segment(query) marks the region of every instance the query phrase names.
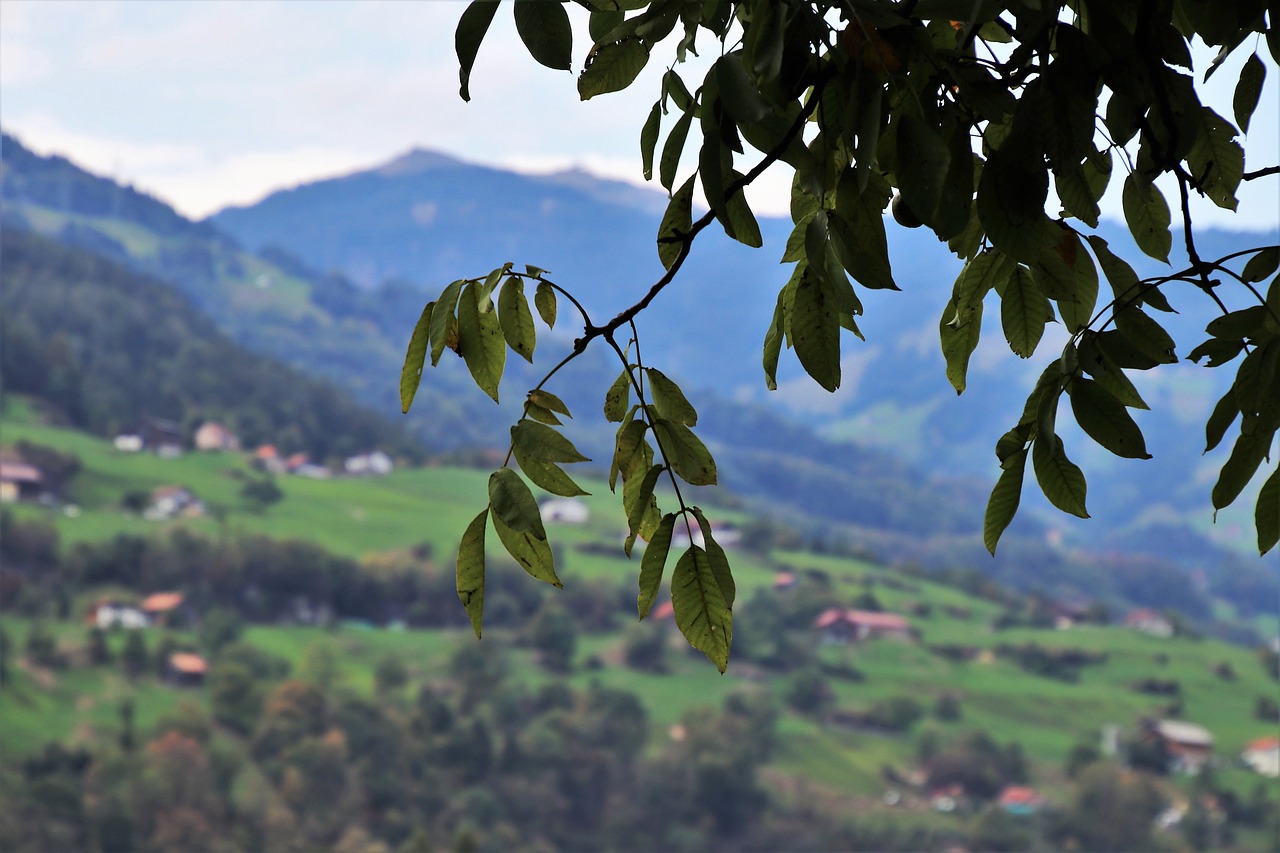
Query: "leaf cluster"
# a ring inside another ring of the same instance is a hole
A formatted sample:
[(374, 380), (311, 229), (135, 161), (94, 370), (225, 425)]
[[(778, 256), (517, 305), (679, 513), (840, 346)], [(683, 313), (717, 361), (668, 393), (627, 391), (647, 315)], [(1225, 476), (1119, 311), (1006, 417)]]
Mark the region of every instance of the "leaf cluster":
[[(1246, 173), (1240, 131), (1247, 130), (1265, 84), (1266, 66), (1256, 52), (1262, 35), (1273, 60), (1280, 52), (1275, 3), (1253, 0), (1209, 4), (1200, 0), (1039, 2), (800, 0), (583, 0), (591, 44), (576, 83), (583, 100), (628, 87), (669, 39), (673, 58), (639, 135), (643, 169), (671, 194), (656, 240), (664, 275), (636, 302), (603, 327), (586, 323), (569, 359), (601, 337), (620, 355), (625, 370), (607, 394), (606, 416), (620, 424), (610, 482), (622, 477), (631, 551), (637, 538), (651, 540), (641, 572), (641, 615), (669, 532), (678, 521), (711, 532), (695, 509), (661, 516), (652, 493), (662, 474), (696, 484), (714, 482), (714, 461), (690, 431), (694, 409), (660, 372), (627, 358), (614, 336), (674, 280), (697, 235), (714, 221), (737, 242), (760, 247), (760, 229), (742, 190), (778, 162), (792, 171), (792, 231), (781, 259), (792, 266), (764, 335), (762, 362), (766, 384), (773, 389), (784, 346), (823, 389), (840, 388), (843, 331), (861, 338), (859, 288), (896, 290), (884, 224), (888, 212), (901, 227), (928, 228), (965, 263), (939, 319), (939, 340), (951, 385), (962, 394), (990, 295), (999, 301), (1001, 329), (1013, 354), (1030, 359), (1039, 349), (1048, 323), (1060, 321), (1071, 338), (1040, 375), (1017, 422), (995, 445), (1001, 473), (988, 505), (983, 538), (992, 552), (1019, 505), (1028, 456), (1045, 497), (1064, 512), (1088, 518), (1086, 476), (1068, 456), (1057, 425), (1063, 393), (1082, 432), (1117, 457), (1148, 459), (1145, 439), (1130, 411), (1148, 408), (1127, 372), (1177, 363), (1176, 342), (1154, 315), (1172, 310), (1165, 291), (1199, 290), (1218, 316), (1188, 358), (1216, 367), (1239, 358), (1236, 379), (1206, 425), (1210, 450), (1239, 419), (1239, 434), (1212, 494), (1215, 508), (1232, 504), (1267, 457), (1280, 423), (1280, 277), (1261, 290), (1280, 262), (1280, 246), (1263, 246), (1211, 261), (1199, 257), (1189, 205), (1191, 192), (1233, 211), (1241, 181), (1274, 176), (1280, 167)], [(455, 345), (481, 387), (495, 399), (504, 341), (522, 355), (520, 320), (498, 321), (488, 296), (509, 267), (462, 284), (426, 310), (413, 339), (421, 352)], [(732, 606), (727, 567), (709, 546), (684, 552), (672, 580), (678, 620), (690, 640), (722, 666), (732, 628), (721, 616)], [(1173, 246), (1172, 211), (1156, 181), (1176, 182), (1188, 267), (1145, 280), (1094, 231), (1118, 163), (1125, 220), (1141, 252), (1168, 265)], [(516, 30), (534, 60), (552, 69), (573, 69), (574, 31), (563, 4), (516, 0)], [(1235, 87), (1230, 119), (1200, 99), (1189, 46), (1194, 38), (1219, 49), (1204, 78), (1241, 47), (1254, 46)], [(463, 94), (496, 3), (475, 2), (465, 10), (456, 33)], [(1280, 526), (1280, 474), (1271, 473), (1257, 504), (1258, 547), (1264, 553), (1274, 546)], [(713, 58), (699, 81), (684, 79), (679, 68), (710, 41)], [(1217, 291), (1224, 285), (1239, 287), (1254, 304), (1232, 312)], [(412, 343), (401, 388), (415, 386), (422, 357)], [(693, 199), (699, 192), (710, 210), (695, 221)], [(681, 180), (685, 154), (692, 147), (697, 165)], [(520, 311), (516, 296), (497, 316)], [(681, 601), (700, 604), (683, 617)]]

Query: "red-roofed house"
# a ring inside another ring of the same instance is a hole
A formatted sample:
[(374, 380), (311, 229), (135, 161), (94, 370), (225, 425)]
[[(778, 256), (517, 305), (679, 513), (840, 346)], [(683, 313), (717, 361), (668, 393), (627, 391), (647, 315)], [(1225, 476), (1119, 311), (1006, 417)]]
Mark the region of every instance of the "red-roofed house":
[(650, 618), (655, 621), (674, 620), (674, 607), (672, 601), (668, 600), (656, 606), (651, 611)]
[(839, 608), (831, 608), (821, 613), (815, 620), (813, 627), (823, 632), (829, 642), (855, 642), (879, 637), (903, 640), (911, 639), (910, 623), (899, 614)]
[(196, 430), (193, 438), (193, 442), (197, 450), (206, 451), (238, 451), (240, 447), (240, 440), (233, 432), (221, 424), (213, 421), (207, 421)]
[(1016, 815), (1030, 815), (1035, 813), (1043, 806), (1045, 801), (1034, 789), (1024, 786), (1009, 786), (1002, 791), (998, 799), (998, 805), (1008, 813)]
[(1144, 608), (1132, 610), (1126, 615), (1124, 624), (1129, 627), (1157, 637), (1165, 638), (1172, 637), (1174, 633), (1174, 628), (1171, 622), (1162, 614), (1154, 610)]
[(1250, 742), (1240, 756), (1245, 763), (1258, 774), (1275, 778), (1280, 776), (1280, 737), (1270, 736), (1257, 739)]
[(184, 600), (183, 594), (179, 592), (161, 592), (149, 595), (142, 600), (139, 607), (151, 620), (154, 624), (165, 625), (168, 621), (171, 613), (175, 612), (182, 604)]
[(207, 662), (198, 655), (186, 652), (174, 652), (168, 658), (168, 677), (173, 683), (183, 686), (197, 686), (203, 682), (208, 668)]

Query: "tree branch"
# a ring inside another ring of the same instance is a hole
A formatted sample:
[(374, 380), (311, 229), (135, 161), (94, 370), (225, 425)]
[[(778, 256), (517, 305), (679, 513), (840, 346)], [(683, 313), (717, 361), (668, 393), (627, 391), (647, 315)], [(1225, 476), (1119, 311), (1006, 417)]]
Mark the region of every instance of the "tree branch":
[(1277, 165), (1253, 171), (1243, 173), (1242, 179), (1248, 181), (1271, 175), (1280, 174), (1280, 165)]

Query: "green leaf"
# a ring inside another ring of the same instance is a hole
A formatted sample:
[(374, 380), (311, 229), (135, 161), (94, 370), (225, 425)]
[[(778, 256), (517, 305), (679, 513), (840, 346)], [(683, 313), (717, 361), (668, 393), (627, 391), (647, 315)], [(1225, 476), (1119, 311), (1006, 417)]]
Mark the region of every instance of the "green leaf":
[(1216, 338), (1236, 340), (1255, 337), (1263, 331), (1269, 316), (1266, 305), (1255, 305), (1239, 310), (1230, 312), (1214, 319), (1206, 327), (1206, 332)]
[[(611, 491), (615, 489), (618, 474), (623, 473), (627, 477), (636, 459), (644, 455), (641, 451), (641, 447), (647, 447), (645, 436), (647, 426), (643, 420), (633, 419), (628, 421), (618, 429), (615, 439), (615, 451), (611, 466), (609, 484)], [(646, 467), (649, 461), (645, 461)]]
[(541, 389), (536, 389), (528, 393), (528, 398), (533, 404), (557, 413), (562, 414), (567, 417), (572, 418), (571, 414), (565, 403), (556, 395)]
[(1167, 263), (1172, 243), (1170, 228), (1171, 217), (1167, 203), (1158, 188), (1146, 181), (1137, 177), (1136, 173), (1130, 173), (1124, 183), (1122, 199), (1125, 216), (1131, 233), (1140, 249), (1149, 256)]
[(1097, 256), (1102, 270), (1111, 286), (1114, 295), (1118, 303), (1117, 308), (1136, 300), (1141, 290), (1138, 278), (1130, 265), (1111, 251), (1106, 240), (1095, 235), (1090, 235), (1086, 238)]
[(536, 340), (536, 335), (533, 320), (523, 288), (523, 284), (517, 277), (508, 277), (501, 290), (497, 302), (499, 323), (508, 347), (532, 364)]
[[(1069, 297), (1056, 298), (1059, 313), (1068, 331), (1074, 335), (1087, 326), (1091, 319), (1096, 305), (1099, 288), (1099, 282), (1097, 270), (1089, 253), (1085, 251), (1077, 236), (1072, 232), (1063, 242), (1064, 265), (1071, 271), (1072, 290)], [(1037, 280), (1046, 285), (1046, 279), (1038, 276)]]
[(555, 573), (553, 556), (541, 518), (538, 506), (531, 491), (515, 471), (504, 466), (493, 473), (489, 481), (490, 507), (496, 532), (509, 554), (530, 576), (561, 588), (562, 584)]
[[(726, 198), (726, 206), (725, 215), (729, 226), (726, 231), (730, 237), (745, 245), (754, 248), (760, 248), (763, 244), (760, 229), (755, 217), (749, 206), (742, 188)], [(743, 177), (740, 173), (730, 170), (726, 177), (726, 183), (731, 184)]]
[(659, 590), (673, 534), (673, 528), (678, 516), (672, 512), (662, 517), (658, 527), (649, 541), (642, 557), (639, 578), (639, 592), (637, 600), (638, 616), (642, 620), (649, 615), (654, 601)]
[(629, 406), (631, 386), (630, 368), (624, 368), (607, 392), (604, 407), (604, 414), (607, 421), (617, 423), (623, 421)]
[(428, 346), (430, 321), (435, 303), (430, 301), (424, 308), (416, 324), (407, 348), (400, 378), (400, 397), (403, 413), (408, 413), (420, 383)]
[(1191, 173), (1199, 182), (1201, 191), (1211, 199), (1218, 207), (1235, 211), (1237, 207), (1235, 192), (1243, 176), (1244, 164), (1244, 154), (1242, 148), (1234, 140), (1237, 131), (1228, 122), (1208, 107), (1202, 107), (1198, 117), (1200, 121), (1199, 134), (1186, 159)]
[(654, 496), (654, 490), (658, 480), (665, 468), (660, 465), (653, 465), (646, 472), (643, 478), (633, 477), (625, 482), (623, 500), (627, 513), (629, 533), (624, 542), (624, 551), (629, 558), (637, 537), (646, 538), (645, 534), (651, 535), (660, 522), (660, 512)]
[(649, 57), (649, 50), (638, 38), (630, 38), (614, 43), (596, 45), (588, 56), (587, 63), (577, 82), (580, 98), (585, 101), (597, 95), (624, 90), (633, 82), (646, 65)]
[(1280, 246), (1269, 246), (1258, 251), (1246, 264), (1242, 272), (1242, 278), (1247, 282), (1253, 283), (1261, 281), (1274, 272), (1280, 264)]
[(791, 337), (798, 359), (809, 375), (828, 391), (834, 391), (840, 386), (841, 376), (839, 332), (840, 324), (834, 301), (811, 271), (806, 270), (798, 282), (789, 313)]
[(670, 269), (685, 247), (692, 225), (692, 201), (695, 179), (691, 176), (672, 197), (664, 213), (657, 237), (657, 251), (664, 268)]
[(697, 414), (695, 409), (689, 402), (679, 387), (671, 380), (655, 368), (645, 368), (649, 378), (650, 390), (654, 405), (661, 417), (692, 427), (697, 425)]
[(498, 388), (505, 364), (506, 348), (497, 317), (493, 311), (481, 311), (478, 302), (478, 290), (475, 284), (468, 284), (458, 302), (458, 323), (459, 349), (474, 380), (494, 401), (498, 402)]
[(1126, 458), (1148, 459), (1152, 457), (1147, 452), (1143, 436), (1138, 426), (1122, 403), (1097, 383), (1078, 376), (1068, 386), (1073, 412), (1078, 423), (1085, 433), (1114, 455)]
[(1004, 287), (1001, 296), (1001, 314), (1002, 326), (1007, 340), (1013, 352), (1024, 359), (1033, 354), (1043, 334), (1046, 323), (1054, 315), (1047, 299), (1029, 270), (1018, 264)]
[[(946, 142), (932, 125), (914, 113), (902, 113), (899, 120), (896, 138), (898, 160), (903, 167), (898, 170), (899, 189), (911, 210), (926, 224), (935, 225), (937, 211), (951, 161), (951, 155)], [(966, 189), (972, 192), (972, 185)]]
[(533, 58), (542, 65), (557, 70), (570, 70), (572, 53), (572, 31), (568, 16), (562, 4), (548, 0), (514, 0), (514, 16), (518, 34)]
[(1021, 262), (1033, 263), (1039, 251), (1048, 243), (1047, 218), (1044, 211), (1048, 188), (1048, 172), (1042, 163), (1036, 163), (1024, 155), (1006, 152), (1006, 148), (1018, 148), (1007, 140), (1004, 148), (991, 153), (982, 171), (977, 190), (977, 211), (982, 225), (994, 246)]
[(685, 425), (659, 417), (653, 424), (655, 436), (667, 461), (675, 473), (691, 485), (714, 485), (717, 480), (716, 466), (713, 458), (703, 443)]
[(1023, 447), (1003, 460), (1003, 470), (989, 497), (984, 518), (984, 543), (988, 551), (994, 556), (999, 539), (1016, 514), (1019, 505), (1025, 470), (1027, 451)]
[(541, 461), (563, 463), (585, 462), (590, 460), (579, 452), (572, 442), (555, 430), (547, 426), (526, 420), (517, 423), (511, 428), (514, 447), (519, 451), (523, 451), (526, 456)]
[(432, 366), (436, 366), (444, 350), (452, 338), (452, 345), (456, 350), (458, 333), (455, 313), (463, 281), (454, 281), (446, 287), (437, 301), (430, 320), (430, 352)]
[(767, 388), (772, 391), (777, 389), (776, 375), (782, 344), (785, 337), (786, 315), (784, 301), (785, 287), (779, 294), (773, 315), (763, 345), (763, 365)]
[(676, 624), (691, 645), (705, 654), (722, 673), (726, 670), (732, 638), (732, 613), (723, 596), (706, 551), (692, 544), (679, 559), (674, 570), (671, 585), (672, 602)]
[(967, 384), (967, 369), (970, 357), (976, 348), (980, 338), (983, 306), (980, 301), (961, 311), (953, 297), (944, 310), (939, 327), (941, 347), (946, 363), (946, 376), (958, 393), (963, 393)]
[(740, 53), (735, 52), (722, 55), (715, 63), (714, 71), (721, 99), (728, 114), (739, 123), (751, 123), (761, 120), (770, 110), (769, 105), (762, 97), (744, 67)]
[(569, 497), (588, 494), (575, 483), (556, 463), (570, 463), (588, 461), (569, 440), (548, 426), (527, 419), (519, 422), (511, 428), (513, 454), (521, 469), (531, 481), (548, 492), (562, 496)]
[(470, 101), (469, 80), (480, 45), (498, 8), (498, 0), (473, 0), (460, 17), (455, 33), (455, 48), (459, 64), (460, 86), (460, 96), (465, 101)]
[(1089, 518), (1086, 508), (1086, 481), (1080, 469), (1067, 458), (1061, 439), (1053, 434), (1042, 434), (1032, 443), (1032, 456), (1037, 479), (1044, 494), (1054, 506), (1063, 511), (1082, 518)]
[(1100, 210), (1083, 168), (1078, 166), (1072, 167), (1054, 169), (1054, 182), (1058, 197), (1067, 213), (1081, 220), (1093, 228), (1097, 228)]
[(557, 301), (554, 289), (547, 281), (540, 281), (535, 290), (535, 306), (545, 324), (550, 328), (554, 327), (557, 316)]
[(489, 511), (486, 507), (467, 527), (460, 542), (456, 564), (456, 587), (458, 595), (467, 613), (477, 638), (481, 638), (485, 581), (485, 543), (486, 525)]
[(558, 426), (564, 423), (549, 409), (527, 400), (525, 407), (525, 415), (529, 418), (541, 423), (553, 426)]
[(712, 570), (727, 606), (732, 609), (736, 598), (736, 586), (727, 557), (722, 547), (714, 540), (712, 526), (701, 509), (695, 506), (691, 510), (698, 522), (703, 538), (704, 546), (711, 564)]
[(1221, 509), (1231, 504), (1245, 487), (1269, 451), (1270, 437), (1261, 442), (1255, 434), (1246, 434), (1242, 431), (1241, 435), (1237, 438), (1229, 457), (1223, 466), (1211, 493), (1212, 503), (1215, 509)]
[(693, 117), (692, 111), (687, 111), (681, 115), (669, 134), (661, 152), (659, 163), (659, 180), (663, 187), (670, 191), (674, 182)]
[(1218, 367), (1233, 360), (1244, 351), (1246, 345), (1244, 340), (1240, 339), (1231, 340), (1218, 338), (1210, 338), (1193, 349), (1187, 356), (1187, 360), (1197, 363), (1202, 359), (1208, 358), (1205, 367)]
[(1259, 553), (1264, 555), (1275, 546), (1280, 538), (1280, 468), (1277, 468), (1265, 482), (1259, 494), (1255, 509), (1255, 516)]
[(484, 281), (476, 286), (477, 294), (477, 304), (481, 312), (487, 312), (493, 309), (492, 293), (496, 288), (502, 277), (513, 265), (509, 262), (491, 271), (486, 277)]
[(1149, 408), (1129, 378), (1107, 356), (1098, 346), (1094, 334), (1090, 332), (1081, 336), (1077, 350), (1079, 365), (1094, 378), (1098, 385), (1126, 406), (1145, 410)]
[(642, 160), (642, 168), (644, 181), (652, 180), (654, 156), (657, 142), (659, 136), (661, 119), (661, 101), (654, 104), (642, 128), (640, 137)]
[[(1266, 75), (1266, 69), (1264, 64), (1254, 52), (1246, 61), (1243, 67), (1234, 92), (1233, 101), (1234, 116), (1241, 131), (1247, 134), (1252, 116), (1258, 104)], [(1272, 21), (1272, 27), (1277, 22)]]
[(1130, 306), (1116, 312), (1114, 318), (1116, 330), (1140, 352), (1157, 363), (1176, 363), (1177, 358), (1174, 352), (1174, 342), (1170, 335), (1154, 320), (1140, 309), (1134, 306)]

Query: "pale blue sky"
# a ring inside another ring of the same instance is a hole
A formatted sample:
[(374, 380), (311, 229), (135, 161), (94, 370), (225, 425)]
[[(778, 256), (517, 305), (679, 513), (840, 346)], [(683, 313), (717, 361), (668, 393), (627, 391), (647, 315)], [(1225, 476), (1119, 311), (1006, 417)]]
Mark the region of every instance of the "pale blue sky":
[[(478, 58), (470, 105), (459, 100), (452, 30), (466, 4), (460, 0), (325, 2), (3, 0), (0, 4), (0, 124), (42, 153), (55, 152), (156, 194), (189, 215), (202, 216), (228, 204), (252, 202), (274, 189), (375, 165), (418, 145), (470, 160), (536, 172), (581, 165), (594, 173), (640, 183), (638, 129), (657, 94), (662, 63), (654, 61), (631, 91), (579, 103), (572, 75), (536, 66), (518, 42), (507, 10), (501, 10)], [(1241, 212), (1235, 218), (1208, 205), (1197, 208), (1197, 222), (1255, 229), (1280, 228), (1280, 179), (1272, 178), (1241, 189)], [(1280, 75), (1262, 47), (1269, 69), (1263, 101), (1246, 142), (1249, 169), (1280, 161)], [(1217, 73), (1203, 98), (1226, 116), (1242, 55)], [(779, 173), (752, 195), (760, 212), (785, 214), (789, 175)], [(584, 26), (574, 56), (584, 57), (588, 47)], [(1201, 51), (1196, 60), (1203, 65), (1212, 54)], [(1118, 199), (1108, 209), (1118, 216)]]

